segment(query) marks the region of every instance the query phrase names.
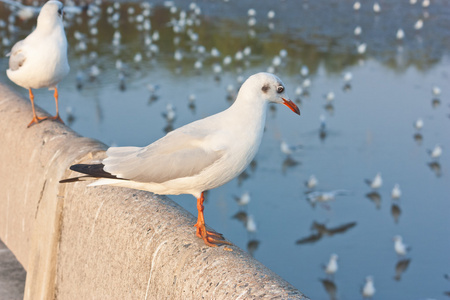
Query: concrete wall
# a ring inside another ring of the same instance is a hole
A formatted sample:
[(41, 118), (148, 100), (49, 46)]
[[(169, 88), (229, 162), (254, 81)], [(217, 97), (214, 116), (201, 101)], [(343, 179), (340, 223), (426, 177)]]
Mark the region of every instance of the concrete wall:
[[(299, 291), (236, 246), (229, 246), (234, 251), (227, 251), (225, 247), (209, 248), (194, 233), (195, 218), (167, 197), (130, 189), (110, 187), (87, 187), (85, 182), (60, 184), (59, 180), (74, 175), (68, 168), (71, 164), (103, 158), (105, 146), (99, 142), (79, 136), (68, 128), (56, 122), (46, 121), (28, 128), (26, 127), (32, 116), (29, 101), (18, 95), (0, 82), (0, 237), (28, 272), (24, 299), (192, 299), (196, 298), (217, 299), (279, 298), (286, 299), (306, 299)], [(38, 109), (39, 116), (46, 113)]]

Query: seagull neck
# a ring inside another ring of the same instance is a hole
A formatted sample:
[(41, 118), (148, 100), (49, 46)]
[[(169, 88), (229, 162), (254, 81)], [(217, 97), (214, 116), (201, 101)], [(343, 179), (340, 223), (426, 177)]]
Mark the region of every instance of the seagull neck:
[[(37, 22), (36, 31), (41, 32), (51, 32), (55, 30), (63, 30), (63, 25), (61, 21), (57, 19), (52, 19), (38, 18)], [(61, 24), (57, 24), (60, 22), (61, 22)]]
[(260, 125), (265, 123), (267, 107), (267, 102), (263, 100), (259, 99), (247, 98), (242, 98), (238, 97), (231, 107), (228, 109), (229, 113), (233, 115), (236, 121), (240, 120), (245, 123), (246, 127), (252, 126), (259, 127), (264, 127)]

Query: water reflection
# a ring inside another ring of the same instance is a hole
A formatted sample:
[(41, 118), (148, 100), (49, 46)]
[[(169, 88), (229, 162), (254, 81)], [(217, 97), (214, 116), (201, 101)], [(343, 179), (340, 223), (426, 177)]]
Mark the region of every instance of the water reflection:
[(319, 279), (321, 282), (325, 290), (329, 296), (330, 298), (330, 300), (336, 300), (337, 298), (337, 286), (334, 282), (333, 280), (327, 279)]
[(440, 177), (442, 174), (441, 170), (441, 166), (439, 162), (433, 161), (435, 162), (432, 162), (428, 163), (428, 165), (431, 170), (436, 176), (436, 177)]
[(319, 223), (314, 221), (311, 226), (312, 234), (306, 237), (300, 239), (296, 241), (297, 246), (298, 245), (311, 243), (315, 243), (325, 237), (330, 237), (337, 234), (342, 234), (352, 228), (356, 226), (357, 223), (355, 222), (346, 223), (335, 227), (328, 228), (325, 223)]
[(381, 196), (377, 191), (373, 191), (366, 194), (366, 197), (375, 204), (376, 208), (379, 209), (381, 208)]
[(395, 274), (394, 278), (396, 281), (400, 281), (403, 273), (407, 270), (411, 261), (412, 260), (408, 258), (406, 259), (402, 259), (397, 262), (395, 266)]
[(397, 224), (398, 223), (401, 212), (401, 210), (400, 206), (395, 203), (394, 202), (391, 206), (391, 214), (393, 218), (395, 223)]

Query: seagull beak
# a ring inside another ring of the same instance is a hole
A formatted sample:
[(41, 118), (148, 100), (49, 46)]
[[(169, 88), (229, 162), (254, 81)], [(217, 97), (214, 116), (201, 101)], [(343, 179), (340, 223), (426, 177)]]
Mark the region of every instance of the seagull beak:
[(295, 113), (299, 115), (300, 115), (300, 111), (296, 104), (293, 101), (285, 99), (286, 98), (282, 98), (283, 102), (283, 104), (287, 106), (289, 108)]

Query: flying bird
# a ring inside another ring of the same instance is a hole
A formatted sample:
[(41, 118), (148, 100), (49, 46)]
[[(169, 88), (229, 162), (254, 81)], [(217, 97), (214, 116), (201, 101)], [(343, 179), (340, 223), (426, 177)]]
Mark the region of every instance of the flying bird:
[[(63, 12), (63, 4), (58, 1), (48, 1), (42, 8), (37, 19), (37, 25), (35, 30), (23, 40), (16, 43), (9, 54), (9, 68), (6, 72), (9, 79), (19, 86), (28, 89), (33, 111), (33, 118), (27, 127), (46, 119), (58, 120), (63, 123), (59, 115), (58, 102), (58, 92), (57, 85), (68, 73), (70, 69), (67, 57), (67, 40), (64, 30), (62, 18)], [(56, 115), (52, 117), (38, 117), (35, 111), (33, 89), (38, 89), (41, 88), (47, 88), (54, 91), (54, 95), (56, 106)]]
[(106, 157), (101, 163), (72, 165), (69, 169), (88, 175), (64, 180), (60, 182), (73, 182), (87, 177), (99, 179), (88, 186), (110, 185), (144, 190), (163, 195), (191, 194), (197, 198), (198, 219), (196, 225), (196, 235), (202, 239), (207, 246), (216, 246), (220, 244), (230, 244), (218, 233), (206, 230), (204, 215), (204, 192), (222, 185), (233, 179), (245, 170), (256, 154), (262, 139), (268, 105), (270, 103), (284, 104), (294, 112), (300, 116), (299, 108), (291, 101), (287, 99), (283, 82), (275, 75), (268, 73), (258, 73), (248, 78), (243, 84), (234, 103), (227, 109), (219, 113), (183, 126), (169, 133), (155, 142), (145, 147), (111, 147), (106, 152)]

